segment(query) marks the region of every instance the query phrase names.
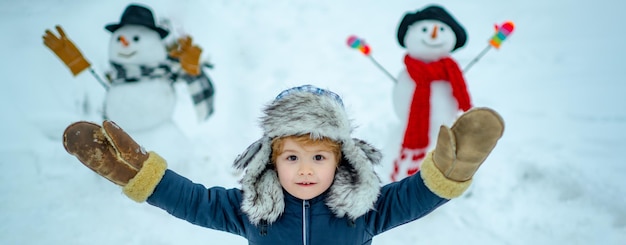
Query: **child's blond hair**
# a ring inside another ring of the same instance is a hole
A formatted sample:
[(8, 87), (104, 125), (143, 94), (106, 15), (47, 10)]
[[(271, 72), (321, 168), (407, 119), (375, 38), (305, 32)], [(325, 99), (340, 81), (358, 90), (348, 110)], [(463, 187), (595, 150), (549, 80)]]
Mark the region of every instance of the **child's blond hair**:
[(338, 143), (326, 137), (323, 137), (319, 139), (312, 139), (309, 134), (304, 134), (304, 135), (279, 137), (272, 139), (272, 147), (271, 162), (275, 164), (278, 156), (283, 153), (284, 143), (284, 139), (293, 139), (297, 143), (303, 146), (319, 145), (328, 150), (332, 152), (337, 160), (337, 166), (341, 161), (342, 156), (341, 151), (341, 144)]

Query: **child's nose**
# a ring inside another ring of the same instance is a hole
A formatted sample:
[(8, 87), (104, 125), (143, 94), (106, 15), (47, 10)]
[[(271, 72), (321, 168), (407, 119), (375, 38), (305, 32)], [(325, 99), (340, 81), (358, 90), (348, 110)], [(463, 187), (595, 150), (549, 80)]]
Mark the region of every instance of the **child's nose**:
[(302, 164), (299, 169), (298, 174), (302, 176), (305, 175), (312, 175), (313, 173), (312, 168), (309, 167), (308, 164)]

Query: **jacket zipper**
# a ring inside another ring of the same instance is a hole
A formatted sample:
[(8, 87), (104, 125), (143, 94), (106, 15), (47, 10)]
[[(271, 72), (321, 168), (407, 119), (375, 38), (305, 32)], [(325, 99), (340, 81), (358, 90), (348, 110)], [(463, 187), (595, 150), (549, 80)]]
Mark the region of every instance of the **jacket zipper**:
[(307, 245), (307, 210), (309, 207), (309, 203), (307, 200), (303, 200), (302, 211), (302, 222), (303, 241), (303, 245)]

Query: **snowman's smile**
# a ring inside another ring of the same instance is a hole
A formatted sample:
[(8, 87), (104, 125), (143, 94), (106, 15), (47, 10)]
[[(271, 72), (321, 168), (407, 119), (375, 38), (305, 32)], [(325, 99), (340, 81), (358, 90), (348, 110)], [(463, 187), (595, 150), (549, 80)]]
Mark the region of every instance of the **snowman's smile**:
[(422, 43), (427, 46), (433, 48), (438, 48), (443, 46), (445, 44), (443, 43), (429, 43), (424, 40), (422, 40)]
[(119, 56), (123, 58), (129, 58), (133, 56), (137, 53), (137, 51), (133, 51), (129, 53), (118, 53), (118, 57)]

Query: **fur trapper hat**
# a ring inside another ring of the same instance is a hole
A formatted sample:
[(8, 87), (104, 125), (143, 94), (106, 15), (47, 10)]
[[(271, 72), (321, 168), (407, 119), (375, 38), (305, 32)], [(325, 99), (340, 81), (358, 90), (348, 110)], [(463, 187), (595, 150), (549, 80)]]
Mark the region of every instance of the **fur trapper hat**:
[(243, 194), (242, 211), (248, 215), (250, 221), (255, 225), (263, 221), (271, 224), (278, 219), (284, 210), (284, 195), (274, 166), (270, 159), (272, 151), (271, 143), (273, 138), (286, 136), (310, 134), (312, 138), (317, 139), (327, 137), (341, 144), (342, 154), (342, 159), (335, 174), (334, 182), (329, 189), (325, 202), (337, 217), (347, 216), (353, 220), (371, 210), (380, 192), (380, 180), (372, 167), (379, 163), (382, 157), (380, 151), (362, 140), (351, 138), (352, 127), (345, 111), (340, 97), (335, 93), (309, 85), (305, 85), (286, 90), (279, 94), (276, 99), (264, 108), (264, 114), (261, 118), (261, 126), (264, 133), (263, 137), (255, 142), (236, 158), (233, 167), (245, 171), (241, 181)]

